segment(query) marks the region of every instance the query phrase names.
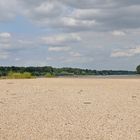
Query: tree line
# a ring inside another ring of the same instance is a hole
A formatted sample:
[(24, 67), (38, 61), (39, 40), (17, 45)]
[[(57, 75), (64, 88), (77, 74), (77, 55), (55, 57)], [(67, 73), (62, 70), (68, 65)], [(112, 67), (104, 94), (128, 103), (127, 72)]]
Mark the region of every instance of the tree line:
[[(38, 67), (23, 67), (9, 66), (11, 67), (5, 66), (0, 66), (0, 77), (9, 76), (7, 75), (12, 75), (13, 72), (16, 75), (22, 74), (27, 75), (31, 74), (33, 76), (37, 77), (41, 77), (48, 76), (46, 77), (59, 76), (68, 76), (85, 75), (132, 75), (137, 73), (134, 71), (130, 71), (114, 70), (92, 70), (88, 69), (74, 68), (67, 67), (61, 68), (55, 68), (50, 66)], [(138, 73), (140, 68), (140, 67), (138, 67), (137, 70)]]

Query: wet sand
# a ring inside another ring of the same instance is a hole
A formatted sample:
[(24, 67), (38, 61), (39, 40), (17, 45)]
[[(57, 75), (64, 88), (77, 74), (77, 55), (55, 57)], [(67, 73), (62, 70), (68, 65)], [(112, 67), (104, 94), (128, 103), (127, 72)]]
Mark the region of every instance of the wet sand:
[(140, 79), (117, 78), (113, 79), (95, 78), (96, 79), (88, 78), (53, 78), (51, 79), (41, 79), (19, 80), (0, 80), (0, 140), (87, 140), (85, 139), (94, 140), (140, 140)]

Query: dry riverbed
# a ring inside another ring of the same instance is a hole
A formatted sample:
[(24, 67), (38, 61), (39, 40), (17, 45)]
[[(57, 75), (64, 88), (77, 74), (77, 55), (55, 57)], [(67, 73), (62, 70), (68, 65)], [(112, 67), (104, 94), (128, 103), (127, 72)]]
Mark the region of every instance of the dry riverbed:
[(140, 79), (116, 79), (106, 79), (98, 78), (94, 79), (86, 78), (59, 78), (45, 79), (41, 79), (19, 80), (0, 80), (0, 140), (87, 140), (85, 139), (94, 140), (140, 140)]

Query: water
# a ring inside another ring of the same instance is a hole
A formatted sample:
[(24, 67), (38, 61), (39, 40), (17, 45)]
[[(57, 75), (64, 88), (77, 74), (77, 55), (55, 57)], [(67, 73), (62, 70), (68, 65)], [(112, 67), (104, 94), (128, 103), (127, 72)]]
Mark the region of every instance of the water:
[(140, 79), (140, 75), (94, 75), (96, 76), (92, 75), (94, 76), (90, 75), (88, 76), (60, 76), (60, 78), (81, 78), (86, 79), (84, 78), (88, 79), (86, 78), (93, 79)]

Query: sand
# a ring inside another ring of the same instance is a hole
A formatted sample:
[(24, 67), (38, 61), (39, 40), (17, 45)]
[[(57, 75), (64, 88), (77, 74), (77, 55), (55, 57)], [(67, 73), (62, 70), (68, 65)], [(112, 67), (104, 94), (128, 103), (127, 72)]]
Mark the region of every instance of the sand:
[(0, 80), (0, 140), (87, 140), (85, 139), (94, 140), (140, 140), (140, 79), (105, 79), (99, 78), (93, 79), (87, 78), (54, 78), (50, 79), (42, 79), (20, 80)]

